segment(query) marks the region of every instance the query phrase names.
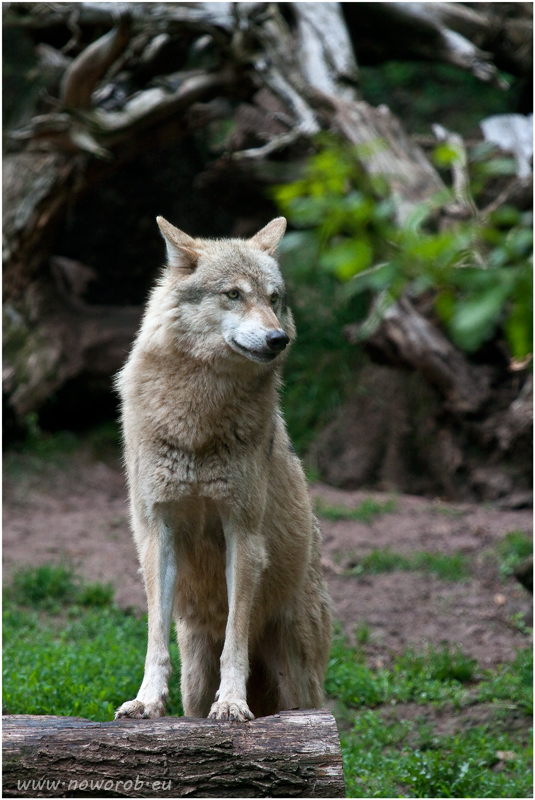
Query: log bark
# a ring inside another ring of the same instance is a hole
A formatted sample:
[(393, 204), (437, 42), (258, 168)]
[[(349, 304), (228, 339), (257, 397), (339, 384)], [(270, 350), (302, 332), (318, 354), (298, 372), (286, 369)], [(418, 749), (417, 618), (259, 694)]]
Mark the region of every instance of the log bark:
[(220, 722), (210, 720), (166, 717), (158, 720), (120, 720), (102, 723), (69, 717), (12, 715), (3, 717), (3, 796), (8, 797), (67, 797), (71, 796), (162, 797), (344, 797), (345, 792), (340, 745), (333, 715), (325, 710), (283, 712), (243, 724)]

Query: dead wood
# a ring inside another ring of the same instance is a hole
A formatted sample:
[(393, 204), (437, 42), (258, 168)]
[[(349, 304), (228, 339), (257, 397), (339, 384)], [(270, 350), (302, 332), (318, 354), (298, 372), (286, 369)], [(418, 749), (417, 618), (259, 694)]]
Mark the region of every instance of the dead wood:
[(131, 38), (131, 15), (125, 13), (117, 26), (83, 50), (81, 54), (69, 65), (65, 71), (60, 89), (60, 99), (64, 106), (71, 109), (88, 109), (91, 104), (91, 96), (94, 89), (107, 70), (124, 50)]
[(116, 373), (122, 365), (141, 320), (142, 307), (133, 306), (89, 305), (76, 298), (76, 281), (84, 280), (83, 274), (77, 274), (67, 290), (58, 287), (58, 283), (42, 279), (33, 281), (25, 299), (26, 316), (22, 315), (13, 304), (4, 303), (3, 312), (4, 345), (3, 390), (9, 397), (11, 409), (20, 420), (30, 412), (39, 407), (55, 392), (70, 379), (82, 374), (107, 378)]
[(494, 62), (498, 61), (500, 68), (515, 74), (529, 75), (532, 68), (532, 7), (527, 3), (508, 4), (478, 3), (477, 8), (461, 3), (422, 2), (406, 3), (363, 3), (347, 5), (344, 10), (356, 49), (362, 64), (380, 63), (386, 59), (436, 61), (444, 61), (471, 72), (481, 80), (491, 82), (505, 89), (507, 85), (500, 76)]
[(3, 796), (8, 797), (110, 796), (123, 797), (345, 797), (340, 744), (334, 718), (329, 711), (286, 711), (243, 724), (219, 722), (210, 720), (166, 717), (156, 720), (123, 720), (101, 723), (71, 717), (7, 716), (3, 717)]
[[(490, 396), (490, 383), (488, 373), (483, 369), (478, 369), (469, 363), (465, 358), (434, 325), (417, 311), (407, 297), (402, 297), (398, 302), (394, 303), (386, 310), (381, 325), (366, 339), (366, 346), (375, 358), (384, 363), (418, 370), (433, 385), (439, 389), (445, 399), (448, 409), (458, 414), (474, 413), (480, 409)], [(348, 336), (354, 336), (356, 331), (349, 327)]]
[[(533, 378), (530, 374), (524, 381), (522, 387), (515, 398), (505, 409), (492, 414), (481, 424), (480, 431), (481, 438), (486, 444), (494, 442), (502, 453), (510, 452), (520, 439), (527, 443), (531, 442), (533, 430)], [(520, 373), (526, 370), (529, 363), (525, 363)]]
[(349, 102), (333, 98), (329, 98), (334, 110), (333, 123), (349, 142), (359, 146), (359, 153), (364, 169), (372, 176), (383, 178), (387, 183), (396, 204), (398, 221), (403, 222), (417, 204), (429, 199), (445, 188), (443, 182), (418, 145), (411, 141), (404, 131), (398, 118), (384, 105), (376, 109), (365, 102)]
[[(455, 203), (441, 199), (445, 184), (420, 146), (406, 134), (400, 121), (384, 106), (373, 108), (359, 98), (357, 56), (365, 63), (401, 58), (448, 61), (486, 80), (499, 81), (494, 55), (515, 74), (531, 75), (527, 3), (508, 4), (388, 3), (78, 3), (4, 3), (4, 28), (30, 31), (40, 64), (47, 73), (33, 110), (21, 115), (18, 130), (7, 131), (4, 165), (4, 381), (5, 406), (22, 426), (27, 412), (36, 411), (71, 378), (88, 373), (111, 377), (128, 350), (144, 297), (129, 298), (136, 306), (119, 307), (120, 291), (110, 306), (93, 297), (93, 305), (82, 300), (89, 274), (57, 261), (59, 236), (87, 193), (126, 164), (172, 143), (179, 151), (186, 139), (218, 122), (231, 128), (217, 150), (209, 145), (195, 182), (216, 214), (221, 203), (236, 216), (232, 235), (247, 235), (268, 220), (272, 209), (262, 192), (266, 185), (295, 179), (321, 131), (334, 131), (357, 147), (363, 170), (373, 179), (387, 182), (402, 223), (420, 203), (434, 204), (448, 221), (475, 212), (466, 177), (466, 165), (459, 161), (454, 176)], [(529, 422), (511, 410), (515, 395), (490, 411), (489, 373), (471, 364), (414, 305), (409, 297), (391, 307), (366, 346), (383, 362), (417, 369), (454, 415), (478, 414), (499, 425), (492, 434), (494, 446), (507, 454), (526, 438)], [(508, 201), (527, 208), (531, 201), (529, 178), (502, 183), (499, 197), (487, 198), (485, 213)], [(112, 258), (105, 255), (98, 268), (100, 281), (117, 281)], [(46, 38), (63, 30), (65, 45), (51, 46)], [(491, 435), (481, 420), (477, 435), (487, 444)], [(464, 144), (447, 131), (443, 134), (464, 153)], [(458, 463), (452, 444), (444, 463)], [(121, 220), (114, 220), (113, 235), (121, 229)]]

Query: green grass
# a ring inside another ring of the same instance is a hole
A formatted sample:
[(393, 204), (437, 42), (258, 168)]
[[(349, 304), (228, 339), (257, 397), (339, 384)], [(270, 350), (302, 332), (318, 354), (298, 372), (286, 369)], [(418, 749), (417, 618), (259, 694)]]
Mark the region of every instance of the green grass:
[(518, 709), (523, 713), (529, 716), (533, 716), (533, 648), (526, 648), (517, 652), (514, 662), (501, 665), (494, 671), (488, 670), (483, 673), (481, 681), (478, 686), (478, 699), (482, 702), (494, 702), (498, 708), (513, 707)]
[[(453, 735), (433, 735), (432, 728), (413, 722), (386, 722), (379, 712), (365, 711), (357, 714), (351, 731), (341, 737), (347, 797), (479, 798), (490, 797), (530, 797), (532, 788), (531, 749), (519, 745), (517, 738), (499, 730), (491, 730), (491, 725), (469, 728)], [(500, 772), (492, 770), (500, 761), (499, 753), (504, 751), (518, 756), (504, 762)]]
[(388, 547), (383, 549), (374, 549), (360, 558), (354, 566), (349, 570), (349, 574), (359, 577), (365, 575), (374, 575), (387, 572), (402, 571), (422, 571), (434, 574), (443, 580), (452, 581), (458, 581), (466, 579), (470, 573), (468, 561), (461, 553), (448, 554), (440, 553), (431, 553), (424, 551), (418, 551), (408, 554), (396, 553)]
[[(354, 797), (529, 797), (531, 786), (531, 753), (524, 731), (507, 731), (507, 714), (518, 716), (532, 714), (532, 684), (533, 656), (530, 648), (518, 652), (514, 661), (495, 670), (480, 671), (475, 660), (458, 649), (444, 646), (417, 651), (412, 648), (393, 658), (388, 666), (373, 669), (366, 665), (365, 647), (371, 638), (370, 626), (364, 620), (356, 628), (357, 647), (350, 647), (338, 630), (334, 636), (326, 679), (326, 693), (336, 704), (336, 714), (343, 730), (341, 738), (347, 796)], [(116, 706), (136, 695), (142, 677), (146, 638), (146, 616), (122, 610), (114, 604), (111, 587), (83, 582), (69, 568), (46, 566), (17, 572), (4, 593), (3, 616), (4, 632), (3, 713), (73, 715), (100, 721), (112, 719)], [(454, 720), (466, 709), (471, 710), (483, 703), (489, 722), (474, 726), (458, 720), (458, 731), (449, 735), (438, 733), (432, 720), (438, 712)], [(173, 642), (170, 652), (175, 669), (170, 682), (169, 714), (181, 715), (178, 650)], [(421, 708), (421, 713), (403, 719), (405, 704)]]
[[(430, 648), (419, 653), (409, 649), (388, 668), (372, 669), (366, 666), (361, 647), (351, 648), (338, 633), (333, 642), (326, 683), (327, 694), (337, 701), (337, 715), (349, 729), (341, 734), (347, 797), (532, 797), (532, 747), (521, 732), (508, 732), (504, 719), (505, 713), (532, 716), (532, 697), (533, 654), (531, 648), (518, 652), (515, 662), (478, 675), (476, 661), (456, 648)], [(443, 715), (449, 711), (453, 720), (464, 708), (471, 709), (484, 703), (491, 704), (487, 724), (471, 726), (459, 719), (459, 730), (450, 736), (437, 734), (432, 723), (420, 721), (434, 709), (441, 709)], [(407, 703), (419, 704), (422, 711), (411, 719), (390, 719), (391, 712)], [(507, 759), (502, 761), (499, 753), (507, 753)]]
[[(99, 721), (112, 719), (116, 707), (126, 700), (135, 697), (142, 679), (147, 633), (146, 617), (120, 610), (113, 602), (113, 592), (110, 586), (85, 583), (76, 578), (70, 570), (61, 566), (45, 566), (16, 573), (12, 584), (4, 591), (3, 614), (3, 713), (46, 714), (79, 716)], [(179, 660), (177, 645), (172, 642), (171, 653), (175, 669), (170, 682), (169, 714), (181, 714), (179, 683)]]
[(432, 647), (419, 654), (410, 649), (396, 659), (393, 667), (373, 669), (366, 666), (360, 647), (350, 648), (342, 636), (336, 635), (333, 641), (326, 682), (327, 694), (346, 706), (356, 708), (366, 707), (370, 708), (389, 703), (432, 703), (443, 706), (447, 703), (459, 708), (469, 701), (470, 693), (465, 684), (474, 679), (476, 662), (456, 649), (452, 650), (445, 646), (438, 650)]
[(107, 584), (81, 582), (74, 574), (72, 569), (63, 565), (46, 565), (16, 571), (13, 576), (12, 583), (4, 592), (5, 598), (18, 605), (34, 607), (57, 613), (66, 605), (77, 604), (83, 606), (102, 606), (111, 605), (113, 598), (113, 588)]
[(396, 509), (396, 499), (393, 497), (383, 503), (377, 501), (372, 498), (366, 498), (355, 508), (349, 508), (345, 506), (333, 505), (325, 502), (322, 498), (318, 497), (315, 502), (316, 513), (320, 516), (331, 521), (348, 520), (352, 520), (370, 524), (379, 516), (385, 513), (393, 513)]

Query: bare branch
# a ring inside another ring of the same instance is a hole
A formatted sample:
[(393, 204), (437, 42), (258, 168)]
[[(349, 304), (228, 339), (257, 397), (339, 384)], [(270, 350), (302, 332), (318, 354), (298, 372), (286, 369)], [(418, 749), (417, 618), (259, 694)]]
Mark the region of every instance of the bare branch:
[(60, 87), (60, 97), (66, 108), (84, 110), (91, 108), (91, 95), (100, 80), (119, 55), (123, 52), (131, 38), (131, 15), (125, 12), (116, 27), (84, 49), (80, 55), (67, 67)]

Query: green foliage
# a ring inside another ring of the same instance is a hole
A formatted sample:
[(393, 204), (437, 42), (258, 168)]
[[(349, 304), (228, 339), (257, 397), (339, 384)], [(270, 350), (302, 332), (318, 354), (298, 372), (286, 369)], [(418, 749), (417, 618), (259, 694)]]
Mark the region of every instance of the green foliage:
[(355, 640), (358, 646), (366, 645), (370, 640), (370, 636), (371, 634), (369, 626), (366, 621), (361, 621), (355, 628)]
[(352, 575), (359, 576), (367, 574), (376, 574), (387, 573), (397, 571), (409, 571), (413, 568), (411, 558), (403, 554), (393, 552), (390, 547), (382, 549), (373, 548), (370, 552), (359, 558), (350, 571)]
[(111, 604), (113, 600), (114, 592), (113, 588), (110, 584), (90, 583), (80, 587), (78, 594), (78, 603), (83, 606), (103, 607)]
[(344, 638), (338, 634), (333, 641), (325, 686), (328, 694), (347, 706), (357, 708), (364, 706), (370, 707), (393, 702), (415, 702), (421, 704), (432, 703), (443, 707), (447, 702), (460, 707), (468, 701), (469, 694), (462, 684), (473, 679), (476, 662), (462, 653), (458, 648), (453, 650), (445, 645), (439, 650), (430, 647), (419, 655), (411, 649), (398, 658), (391, 669), (382, 668), (374, 670), (364, 664), (360, 647), (354, 648), (348, 647)]
[(18, 571), (14, 573), (11, 590), (8, 595), (15, 602), (22, 605), (32, 605), (45, 608), (52, 606), (56, 607), (61, 602), (73, 602), (76, 592), (76, 588), (73, 578), (72, 570), (62, 565), (57, 566), (43, 565), (37, 567)]
[(507, 92), (489, 84), (484, 84), (468, 71), (444, 63), (389, 61), (371, 66), (359, 66), (363, 98), (374, 107), (386, 103), (394, 114), (402, 119), (405, 128), (411, 133), (429, 133), (431, 123), (439, 123), (464, 135), (473, 135), (480, 121), (489, 115), (508, 113), (515, 109), (520, 87), (516, 86), (511, 76), (502, 75), (512, 85)]
[[(294, 226), (307, 229), (297, 234), (300, 248), (307, 252), (309, 268), (330, 277), (333, 285), (329, 295), (341, 308), (362, 294), (366, 300), (367, 316), (361, 327), (361, 338), (371, 334), (392, 302), (407, 290), (411, 294), (433, 291), (436, 315), (455, 344), (466, 352), (474, 352), (499, 331), (503, 333), (513, 357), (522, 359), (532, 352), (533, 285), (532, 252), (532, 214), (505, 205), (488, 214), (457, 222), (445, 229), (437, 228), (435, 216), (444, 203), (454, 198), (448, 189), (412, 210), (402, 224), (396, 221), (394, 205), (383, 182), (365, 176), (359, 162), (363, 150), (320, 138), (318, 153), (311, 158), (303, 176), (298, 181), (276, 188), (275, 196), (280, 208)], [(513, 169), (513, 162), (494, 158), (488, 147), (480, 147), (472, 152), (473, 192), (477, 195), (492, 175)], [(460, 156), (452, 149), (440, 145), (435, 154), (441, 166), (449, 165)], [(362, 319), (362, 314), (353, 313), (353, 320)]]
[(460, 553), (449, 554), (418, 551), (408, 554), (395, 553), (389, 547), (382, 549), (373, 549), (359, 559), (355, 566), (351, 568), (350, 574), (357, 576), (397, 571), (415, 571), (419, 570), (432, 573), (444, 580), (455, 581), (464, 580), (470, 573), (469, 565), (465, 557)]
[(511, 624), (521, 633), (525, 635), (533, 635), (533, 627), (528, 624), (528, 619), (526, 614), (521, 611), (514, 613), (510, 615), (509, 619)]
[(101, 606), (110, 605), (113, 600), (113, 588), (107, 584), (81, 582), (74, 574), (72, 568), (61, 565), (45, 565), (19, 570), (14, 573), (11, 586), (4, 591), (7, 599), (20, 606), (31, 606), (51, 612), (58, 612), (63, 605), (78, 604), (82, 606)]
[[(341, 736), (347, 797), (416, 797), (420, 798), (485, 797), (521, 797), (530, 796), (532, 776), (530, 751), (518, 751), (519, 742), (505, 733), (483, 726), (468, 728), (454, 735), (430, 736), (426, 727), (413, 722), (386, 722), (379, 712), (368, 711), (357, 714), (351, 732)], [(512, 753), (517, 757), (504, 762), (504, 768), (497, 773), (492, 769), (499, 761), (498, 752)]]
[(470, 568), (465, 556), (461, 553), (446, 554), (444, 553), (431, 553), (425, 552), (416, 552), (412, 554), (412, 568), (416, 570), (423, 570), (435, 574), (443, 580), (458, 581), (466, 579), (470, 573)]
[(112, 460), (118, 457), (121, 451), (122, 439), (122, 433), (120, 425), (117, 421), (107, 421), (99, 424), (85, 433), (83, 437), (88, 443), (93, 453), (94, 457), (100, 460)]
[(412, 677), (415, 681), (420, 679), (447, 682), (457, 681), (461, 683), (472, 681), (477, 664), (476, 660), (462, 653), (459, 647), (452, 649), (443, 644), (439, 650), (430, 647), (422, 653), (416, 653), (411, 647), (396, 661), (396, 668), (403, 674)]
[(357, 296), (341, 302), (339, 296), (340, 286), (318, 265), (316, 244), (306, 233), (294, 232), (284, 237), (279, 249), (281, 266), (288, 289), (288, 294), (298, 333), (298, 342), (289, 351), (284, 371), (285, 379), (283, 401), (289, 433), (297, 452), (304, 453), (320, 429), (329, 421), (352, 387), (356, 368), (362, 356), (348, 341), (343, 332), (344, 326), (362, 318), (366, 308), (365, 298)]
[[(410, 649), (395, 659), (392, 667), (373, 670), (365, 666), (363, 653), (359, 647), (350, 648), (339, 633), (334, 638), (325, 689), (338, 703), (338, 713), (344, 721), (353, 718), (352, 728), (341, 736), (347, 797), (529, 797), (532, 782), (531, 749), (525, 745), (521, 734), (507, 734), (500, 715), (504, 706), (530, 716), (532, 712), (533, 655), (531, 647), (519, 653), (514, 663), (503, 666), (496, 671), (486, 671), (479, 683), (474, 659), (444, 644), (439, 650), (431, 647), (419, 653)], [(473, 727), (460, 721), (458, 733), (437, 736), (431, 724), (422, 722), (429, 707), (461, 709), (490, 701), (496, 703), (496, 710), (488, 713), (489, 723)], [(423, 711), (412, 720), (391, 720), (391, 713), (406, 703), (417, 703)], [(501, 761), (501, 753), (507, 753), (507, 760)], [(499, 761), (500, 771), (493, 771)]]
[(357, 508), (352, 509), (345, 506), (332, 505), (317, 497), (315, 503), (315, 508), (318, 515), (331, 521), (346, 520), (354, 520), (368, 524), (371, 524), (375, 518), (385, 513), (391, 513), (395, 511), (396, 503), (395, 498), (391, 498), (384, 503), (379, 502), (371, 498), (366, 498), (361, 502)]
[(497, 547), (500, 577), (503, 579), (513, 574), (516, 567), (533, 553), (533, 540), (523, 531), (518, 530), (510, 532), (504, 537)]
[(31, 412), (25, 417), (26, 433), (25, 439), (18, 448), (20, 452), (33, 456), (39, 459), (51, 460), (59, 456), (71, 454), (75, 451), (79, 444), (79, 441), (75, 434), (70, 431), (59, 431), (55, 433), (44, 433), (39, 426), (37, 413)]
[(514, 662), (500, 665), (496, 671), (486, 671), (479, 686), (478, 699), (482, 702), (495, 702), (498, 706), (505, 704), (516, 707), (524, 714), (532, 716), (533, 712), (533, 649), (529, 647), (517, 652)]

